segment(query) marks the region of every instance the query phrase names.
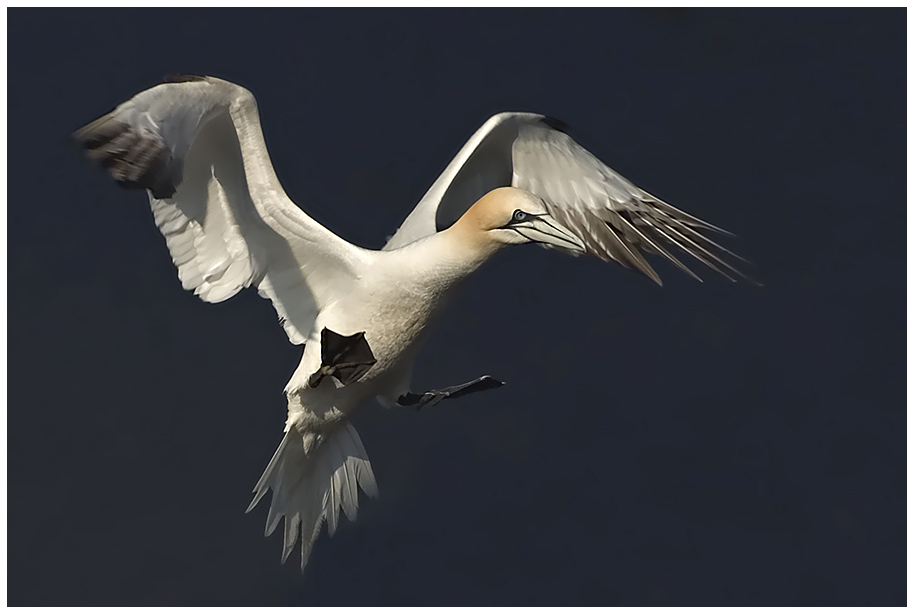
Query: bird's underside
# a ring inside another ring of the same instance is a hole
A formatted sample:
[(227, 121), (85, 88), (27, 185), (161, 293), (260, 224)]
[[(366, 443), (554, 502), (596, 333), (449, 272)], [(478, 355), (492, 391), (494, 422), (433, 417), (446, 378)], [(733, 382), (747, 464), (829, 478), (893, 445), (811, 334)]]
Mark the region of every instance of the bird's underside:
[[(348, 336), (342, 335), (325, 327), (321, 332), (320, 340), (322, 365), (308, 379), (308, 387), (317, 388), (326, 376), (331, 376), (345, 386), (355, 382), (362, 378), (377, 361), (366, 339), (364, 331)], [(456, 399), (475, 392), (480, 392), (501, 387), (504, 383), (486, 374), (471, 381), (457, 385), (431, 390), (421, 394), (408, 392), (398, 398), (397, 403), (402, 406), (415, 406), (419, 409), (427, 405), (435, 405), (445, 399)]]

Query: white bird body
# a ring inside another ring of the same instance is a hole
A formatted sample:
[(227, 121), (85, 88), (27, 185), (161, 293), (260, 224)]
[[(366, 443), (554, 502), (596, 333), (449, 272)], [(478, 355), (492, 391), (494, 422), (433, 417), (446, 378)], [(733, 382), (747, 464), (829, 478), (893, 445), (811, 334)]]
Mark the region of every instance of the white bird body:
[(76, 133), (91, 157), (105, 166), (124, 187), (148, 189), (155, 222), (164, 236), (183, 285), (208, 302), (219, 302), (250, 286), (271, 300), (292, 344), (304, 344), (302, 359), (286, 387), (288, 414), (284, 438), (256, 487), (252, 508), (269, 489), (274, 491), (266, 529), (268, 535), (285, 516), (284, 562), (302, 533), (302, 568), (325, 520), (333, 535), (341, 508), (350, 519), (356, 518), (358, 486), (371, 497), (378, 493), (368, 455), (348, 418), (374, 396), (386, 405), (420, 403), (501, 385), (489, 378), (420, 396), (410, 392), (411, 369), (430, 326), (463, 280), (505, 245), (535, 242), (572, 254), (588, 253), (638, 269), (661, 283), (637, 248), (661, 254), (692, 275), (664, 246), (675, 246), (720, 272), (736, 270), (714, 253), (720, 247), (696, 230), (720, 230), (649, 195), (612, 171), (540, 114), (501, 113), (488, 120), (468, 141), (381, 252), (350, 245), (310, 218), (285, 195), (269, 160), (253, 96), (242, 87), (211, 77), (181, 77), (142, 92)]
[[(429, 322), (446, 306), (451, 290), (485, 261), (489, 254), (469, 255), (465, 245), (453, 240), (453, 228), (396, 250), (375, 252), (339, 299), (319, 312), (299, 365), (285, 389), (290, 405), (290, 420), (302, 421), (311, 428), (320, 429), (324, 420), (325, 404), (333, 404), (336, 409), (332, 414), (341, 418), (367, 399), (380, 396), (390, 406), (408, 390), (413, 361), (425, 337)], [(346, 336), (363, 331), (378, 362), (358, 381), (343, 387), (336, 382), (337, 389), (327, 396), (325, 387), (311, 388), (307, 386), (308, 377), (321, 366), (319, 335), (325, 327)]]

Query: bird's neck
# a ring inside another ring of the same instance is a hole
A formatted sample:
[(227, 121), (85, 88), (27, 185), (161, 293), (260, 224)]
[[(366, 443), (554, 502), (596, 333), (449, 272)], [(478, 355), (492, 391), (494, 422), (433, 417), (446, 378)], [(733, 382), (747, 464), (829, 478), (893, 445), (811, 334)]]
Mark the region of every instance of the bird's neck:
[(451, 227), (401, 249), (402, 263), (413, 270), (413, 279), (433, 294), (437, 295), (447, 292), (485, 263), (501, 246), (496, 243), (483, 240), (477, 235), (462, 228), (458, 223)]
[(468, 275), (480, 267), (496, 253), (504, 245), (490, 239), (483, 233), (474, 230), (460, 220), (452, 226), (434, 236), (440, 246), (437, 246), (442, 262), (453, 268), (464, 276)]

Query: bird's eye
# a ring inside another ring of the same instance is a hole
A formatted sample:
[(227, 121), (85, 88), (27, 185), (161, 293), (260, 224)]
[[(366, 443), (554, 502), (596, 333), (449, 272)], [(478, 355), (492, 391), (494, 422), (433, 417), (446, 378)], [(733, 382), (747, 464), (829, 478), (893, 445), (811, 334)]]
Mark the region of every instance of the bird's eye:
[(523, 221), (527, 219), (528, 215), (527, 213), (521, 210), (516, 210), (513, 214), (513, 219), (515, 222), (519, 222)]

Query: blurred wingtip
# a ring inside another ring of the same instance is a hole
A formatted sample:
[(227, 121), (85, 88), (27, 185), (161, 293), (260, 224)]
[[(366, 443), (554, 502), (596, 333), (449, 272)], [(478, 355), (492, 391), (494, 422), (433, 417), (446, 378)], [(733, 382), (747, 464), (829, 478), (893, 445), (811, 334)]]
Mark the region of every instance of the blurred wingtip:
[(542, 120), (545, 125), (561, 132), (566, 132), (569, 126), (566, 122), (553, 117), (548, 116), (544, 116)]

